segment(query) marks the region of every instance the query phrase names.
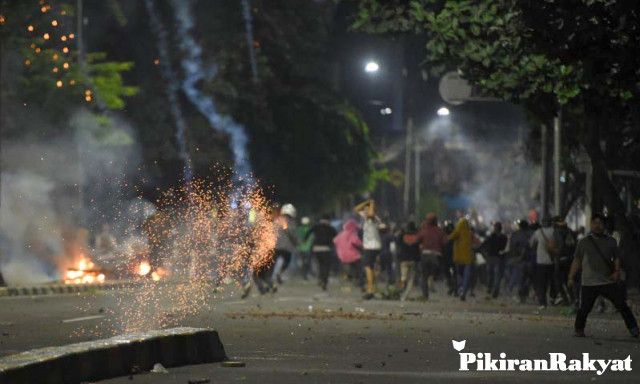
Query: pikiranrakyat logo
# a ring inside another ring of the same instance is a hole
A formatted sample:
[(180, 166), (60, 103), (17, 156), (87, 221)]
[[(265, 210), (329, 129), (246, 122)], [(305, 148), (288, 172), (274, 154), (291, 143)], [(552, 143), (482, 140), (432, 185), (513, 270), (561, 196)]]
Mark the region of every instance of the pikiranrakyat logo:
[(459, 364), (459, 371), (521, 371), (525, 372), (536, 371), (586, 372), (591, 371), (595, 371), (598, 376), (608, 371), (617, 372), (633, 371), (631, 366), (632, 360), (630, 355), (623, 359), (592, 359), (588, 353), (582, 353), (582, 359), (568, 359), (565, 353), (549, 353), (548, 358), (540, 359), (520, 359), (508, 358), (505, 352), (499, 353), (499, 358), (494, 358), (491, 353), (478, 353), (462, 352), (466, 346), (466, 340), (458, 341), (452, 339), (452, 345), (455, 350), (459, 352), (460, 361)]

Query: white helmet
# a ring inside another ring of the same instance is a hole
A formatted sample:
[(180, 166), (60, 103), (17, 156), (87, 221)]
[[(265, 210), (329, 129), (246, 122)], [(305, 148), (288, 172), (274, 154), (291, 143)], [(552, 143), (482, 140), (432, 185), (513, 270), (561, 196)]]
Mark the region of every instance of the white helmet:
[(309, 225), (311, 221), (310, 221), (309, 217), (305, 217), (307, 216), (301, 218), (301, 224), (304, 225)]
[(297, 213), (296, 209), (292, 204), (288, 203), (282, 206), (280, 212), (281, 215), (287, 215), (293, 218), (295, 218)]

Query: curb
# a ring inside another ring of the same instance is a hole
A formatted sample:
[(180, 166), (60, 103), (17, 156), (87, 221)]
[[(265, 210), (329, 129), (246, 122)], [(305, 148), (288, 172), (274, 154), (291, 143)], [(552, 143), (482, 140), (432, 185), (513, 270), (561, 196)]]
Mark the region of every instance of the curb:
[(0, 287), (0, 297), (15, 296), (35, 296), (57, 294), (73, 294), (77, 293), (130, 288), (140, 285), (140, 282), (129, 281), (121, 282), (110, 282), (99, 284), (53, 284), (33, 286), (4, 287)]
[(227, 357), (223, 346), (216, 331), (210, 329), (181, 327), (169, 329), (117, 336), (111, 338), (62, 346), (37, 349), (5, 357), (0, 359), (0, 384), (67, 384), (94, 381), (149, 371), (156, 362), (168, 367), (225, 361)]

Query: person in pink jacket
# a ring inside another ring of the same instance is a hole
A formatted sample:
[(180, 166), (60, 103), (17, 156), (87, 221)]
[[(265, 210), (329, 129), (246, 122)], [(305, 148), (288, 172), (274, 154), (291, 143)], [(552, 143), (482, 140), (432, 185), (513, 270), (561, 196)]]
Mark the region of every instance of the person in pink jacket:
[(362, 246), (362, 241), (358, 234), (358, 225), (356, 221), (350, 218), (343, 226), (343, 230), (333, 239), (335, 245), (337, 256), (343, 265), (348, 265), (350, 270), (349, 274), (354, 278), (360, 288), (364, 287), (364, 282), (362, 278), (361, 252)]

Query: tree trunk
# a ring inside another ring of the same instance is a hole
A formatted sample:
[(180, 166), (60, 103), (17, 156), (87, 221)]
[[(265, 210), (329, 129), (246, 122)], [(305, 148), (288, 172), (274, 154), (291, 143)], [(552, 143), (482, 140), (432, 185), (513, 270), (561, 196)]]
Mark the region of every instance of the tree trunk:
[(619, 231), (621, 235), (622, 260), (627, 269), (631, 269), (635, 270), (637, 275), (640, 270), (640, 261), (634, 252), (639, 248), (634, 234), (636, 233), (633, 223), (627, 218), (625, 203), (620, 199), (620, 195), (609, 176), (607, 164), (600, 146), (599, 139), (598, 129), (594, 127), (591, 130), (589, 137), (583, 144), (592, 164), (593, 170), (593, 181), (599, 195), (611, 216), (613, 217), (615, 225), (615, 229)]

